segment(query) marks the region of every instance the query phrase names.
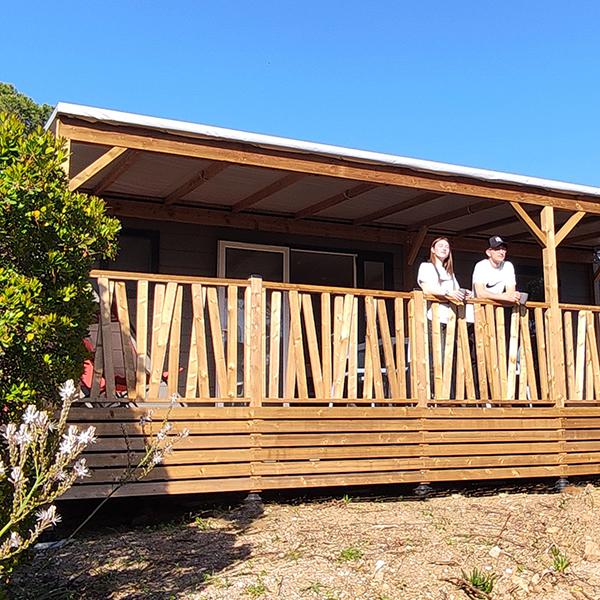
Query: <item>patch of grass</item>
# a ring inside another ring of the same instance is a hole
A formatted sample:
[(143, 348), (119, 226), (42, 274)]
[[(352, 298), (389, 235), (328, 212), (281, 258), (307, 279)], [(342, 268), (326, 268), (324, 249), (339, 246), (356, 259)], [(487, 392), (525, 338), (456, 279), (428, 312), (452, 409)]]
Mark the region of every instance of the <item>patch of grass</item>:
[(556, 545), (552, 545), (550, 549), (550, 553), (552, 557), (553, 561), (552, 567), (556, 572), (560, 573), (564, 573), (570, 565), (570, 560)]
[(472, 587), (489, 595), (493, 590), (497, 576), (494, 572), (486, 573), (474, 567), (469, 574), (461, 570), (463, 579), (467, 581)]
[(204, 584), (211, 585), (218, 589), (230, 588), (231, 584), (227, 577), (219, 576), (212, 571), (203, 573), (202, 577)]
[(290, 560), (297, 562), (303, 555), (302, 551), (298, 549), (294, 549), (289, 551), (285, 554), (285, 559)]
[(210, 521), (210, 520), (203, 518), (199, 516), (196, 516), (193, 521), (194, 526), (195, 526), (199, 529), (204, 531), (207, 530), (212, 529), (212, 525)]
[(258, 581), (254, 584), (249, 584), (245, 589), (246, 594), (251, 598), (258, 598), (266, 594), (268, 590), (266, 586), (260, 577), (259, 577)]
[(315, 594), (319, 594), (319, 595), (324, 591), (325, 587), (322, 583), (316, 581), (312, 581), (308, 586), (301, 591), (306, 592), (310, 592)]
[(353, 501), (351, 496), (347, 495), (349, 494), (344, 494), (341, 500), (341, 501), (344, 505), (348, 505)]
[(362, 550), (356, 547), (349, 547), (345, 548), (341, 551), (339, 556), (339, 560), (345, 562), (350, 561), (354, 561), (358, 560), (362, 558), (363, 554)]

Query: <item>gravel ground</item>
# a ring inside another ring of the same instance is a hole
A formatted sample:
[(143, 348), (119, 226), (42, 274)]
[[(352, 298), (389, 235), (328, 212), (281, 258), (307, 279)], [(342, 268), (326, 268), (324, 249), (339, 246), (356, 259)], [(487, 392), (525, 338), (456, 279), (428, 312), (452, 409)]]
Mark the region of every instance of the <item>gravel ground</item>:
[[(340, 496), (331, 500), (321, 498), (300, 502), (245, 503), (234, 509), (199, 511), (158, 525), (99, 529), (56, 551), (38, 551), (34, 563), (17, 574), (11, 596), (40, 599), (51, 592), (52, 598), (167, 598), (205, 600), (310, 600), (489, 599), (600, 600), (600, 487), (584, 484), (568, 488), (560, 494), (532, 489), (504, 491), (494, 490), (490, 494), (450, 493), (422, 501), (406, 498)], [(491, 593), (468, 586), (474, 568), (494, 581)]]

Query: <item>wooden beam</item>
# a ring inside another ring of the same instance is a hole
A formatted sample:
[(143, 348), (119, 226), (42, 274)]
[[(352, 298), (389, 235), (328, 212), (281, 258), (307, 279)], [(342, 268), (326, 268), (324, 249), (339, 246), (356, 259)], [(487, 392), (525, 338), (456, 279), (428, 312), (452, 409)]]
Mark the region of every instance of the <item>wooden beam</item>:
[[(137, 218), (149, 220), (191, 223), (219, 227), (227, 227), (249, 230), (356, 240), (394, 244), (406, 244), (412, 236), (405, 230), (396, 228), (369, 226), (359, 227), (349, 224), (318, 220), (296, 220), (284, 217), (255, 214), (239, 214), (228, 211), (184, 206), (165, 206), (161, 203), (151, 202), (144, 198), (135, 199), (111, 196), (105, 197), (114, 216)], [(452, 245), (454, 249), (480, 253), (485, 249), (487, 241), (473, 238), (453, 238)], [(565, 261), (590, 263), (593, 259), (590, 252), (565, 248), (559, 251), (560, 258)], [(510, 252), (512, 256), (533, 257), (539, 259), (539, 246), (516, 242), (511, 244)], [(431, 240), (438, 236), (431, 235)]]
[(98, 195), (103, 193), (130, 167), (140, 154), (140, 151), (128, 149), (125, 153), (115, 160), (112, 168), (93, 189), (93, 194)]
[(152, 152), (230, 162), (239, 164), (354, 180), (434, 191), (446, 194), (454, 194), (556, 207), (567, 210), (582, 210), (600, 215), (600, 202), (597, 197), (554, 192), (540, 193), (516, 184), (471, 180), (463, 181), (454, 176), (411, 171), (407, 168), (388, 165), (362, 164), (338, 158), (296, 153), (288, 150), (260, 149), (235, 143), (222, 142), (217, 145), (214, 140), (185, 140), (169, 134), (156, 132), (152, 135), (123, 127), (113, 129), (107, 124), (101, 129), (96, 125), (65, 118), (61, 129), (64, 136), (82, 143), (124, 146)]
[(110, 164), (125, 152), (126, 152), (128, 148), (119, 146), (115, 146), (106, 152), (87, 167), (70, 180), (69, 185), (69, 191), (75, 191)]
[(301, 173), (290, 173), (254, 193), (233, 205), (231, 209), (234, 213), (244, 210), (258, 203), (271, 195), (291, 186), (301, 179), (305, 177), (305, 175)]
[(585, 217), (587, 213), (583, 211), (579, 211), (570, 216), (568, 220), (564, 223), (560, 230), (556, 233), (555, 238), (555, 242), (557, 246), (561, 243), (581, 220)]
[(517, 216), (513, 214), (513, 215), (501, 219), (497, 219), (480, 224), (475, 226), (471, 226), (462, 230), (456, 232), (454, 235), (458, 236), (467, 235), (474, 233), (481, 233), (485, 231), (506, 225), (510, 225), (518, 220)]
[(437, 225), (459, 218), (471, 215), (484, 210), (488, 210), (496, 206), (487, 200), (449, 211), (420, 221), (409, 226), (416, 229), (425, 226)]
[[(588, 240), (596, 238), (600, 238), (600, 230), (595, 230), (595, 231), (582, 234), (578, 236), (570, 237), (568, 240), (570, 244), (577, 243)], [(587, 224), (588, 226), (591, 222), (591, 218)]]
[(409, 265), (413, 265), (420, 249), (422, 245), (428, 230), (428, 226), (424, 224), (420, 229), (412, 241), (407, 261)]
[(308, 206), (294, 214), (294, 218), (297, 219), (303, 218), (314, 215), (325, 210), (370, 191), (378, 187), (378, 184), (363, 183), (332, 196), (328, 198)]
[(534, 235), (542, 247), (545, 247), (547, 243), (546, 234), (542, 231), (531, 217), (523, 208), (519, 203), (515, 202), (510, 202), (511, 205), (520, 219), (529, 229)]
[(396, 214), (431, 201), (446, 195), (433, 192), (425, 192), (410, 199), (406, 199), (390, 206), (368, 214), (358, 218), (353, 221), (353, 225), (360, 225), (372, 222), (382, 218)]
[(553, 207), (543, 207), (541, 214), (541, 225), (546, 242), (542, 251), (544, 276), (545, 301), (549, 306), (547, 313), (548, 325), (548, 351), (550, 355), (550, 363), (549, 384), (551, 399), (555, 402), (557, 407), (563, 407), (566, 399), (566, 382), (563, 327), (561, 310), (559, 304), (556, 247), (555, 238), (554, 211)]
[(230, 163), (216, 162), (211, 164), (206, 168), (201, 170), (190, 179), (178, 187), (164, 198), (164, 204), (168, 205), (176, 203), (177, 201), (213, 178), (230, 166)]

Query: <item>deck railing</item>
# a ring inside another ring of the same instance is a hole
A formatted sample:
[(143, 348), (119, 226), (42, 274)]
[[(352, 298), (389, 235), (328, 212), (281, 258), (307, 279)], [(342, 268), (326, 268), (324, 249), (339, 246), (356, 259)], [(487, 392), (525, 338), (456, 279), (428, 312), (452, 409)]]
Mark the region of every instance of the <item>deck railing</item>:
[(558, 340), (550, 333), (547, 304), (530, 302), (525, 306), (503, 306), (486, 300), (457, 305), (416, 291), (397, 292), (265, 282), (255, 277), (245, 280), (185, 277), (95, 271), (92, 275), (98, 290), (100, 307), (98, 324), (92, 327), (89, 338), (95, 350), (88, 394), (90, 402), (139, 404), (160, 401), (177, 394), (184, 402), (212, 406), (323, 405), (431, 406), (471, 405), (554, 406), (557, 374), (550, 352), (561, 349), (568, 402), (600, 401), (600, 369), (598, 355), (599, 306), (562, 305), (564, 337)]

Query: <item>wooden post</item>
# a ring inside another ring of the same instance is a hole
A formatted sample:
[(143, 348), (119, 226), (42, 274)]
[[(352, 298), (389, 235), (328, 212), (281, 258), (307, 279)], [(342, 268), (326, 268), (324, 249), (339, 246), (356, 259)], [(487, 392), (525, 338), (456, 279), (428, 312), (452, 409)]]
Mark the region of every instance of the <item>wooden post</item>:
[(250, 284), (250, 306), (249, 315), (250, 321), (249, 326), (246, 330), (249, 334), (249, 338), (245, 339), (245, 344), (249, 345), (249, 351), (247, 355), (249, 360), (249, 398), (251, 407), (257, 407), (262, 405), (262, 399), (263, 381), (265, 378), (265, 361), (263, 355), (262, 336), (263, 320), (262, 316), (263, 308), (262, 278), (257, 276), (252, 276), (249, 278)]
[(412, 390), (413, 397), (417, 397), (417, 405), (421, 407), (426, 407), (430, 396), (428, 381), (429, 357), (426, 351), (427, 326), (426, 305), (423, 292), (418, 290), (413, 291), (414, 311), (412, 320), (414, 345), (414, 353), (411, 358), (415, 371), (415, 379), (416, 389)]
[(551, 385), (550, 394), (556, 406), (563, 407), (566, 398), (565, 359), (564, 353), (562, 316), (559, 305), (557, 266), (554, 218), (554, 208), (546, 205), (541, 212), (541, 228), (546, 238), (546, 244), (542, 252), (544, 273), (545, 299), (549, 306), (548, 311), (549, 328), (548, 345), (547, 351), (550, 355), (550, 364), (552, 371), (549, 378)]

